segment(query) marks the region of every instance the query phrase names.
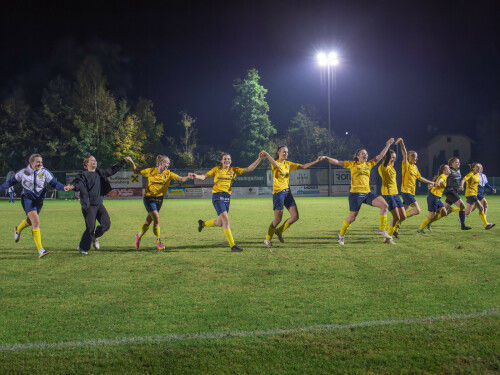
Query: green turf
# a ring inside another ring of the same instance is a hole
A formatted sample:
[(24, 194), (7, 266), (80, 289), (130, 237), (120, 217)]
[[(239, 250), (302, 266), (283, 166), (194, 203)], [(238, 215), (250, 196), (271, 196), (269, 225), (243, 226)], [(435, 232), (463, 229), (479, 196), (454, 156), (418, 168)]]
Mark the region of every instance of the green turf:
[[(143, 238), (140, 251), (133, 248), (134, 237), (146, 215), (141, 200), (105, 201), (113, 225), (101, 240), (101, 249), (84, 256), (75, 251), (84, 225), (78, 201), (46, 201), (41, 216), (42, 244), (52, 253), (39, 260), (29, 229), (23, 231), (20, 243), (14, 244), (12, 229), (24, 218), (20, 204), (0, 203), (0, 374), (79, 373), (256, 373), (444, 373), (491, 374), (500, 372), (500, 295), (499, 288), (500, 240), (500, 198), (489, 196), (488, 220), (499, 226), (485, 232), (476, 211), (466, 221), (474, 229), (460, 232), (456, 213), (433, 224), (433, 232), (423, 237), (415, 233), (425, 214), (408, 219), (395, 246), (384, 244), (377, 232), (379, 210), (365, 205), (347, 234), (345, 247), (338, 246), (335, 236), (348, 210), (347, 198), (297, 198), (301, 219), (285, 233), (285, 245), (274, 238), (272, 252), (262, 244), (273, 215), (271, 198), (231, 200), (230, 223), (237, 244), (245, 249), (243, 253), (231, 253), (221, 228), (206, 228), (198, 234), (197, 220), (216, 218), (210, 200), (165, 200), (160, 216), (162, 237), (168, 251), (157, 252), (152, 230)], [(425, 197), (419, 197), (420, 206), (426, 210)], [(410, 320), (434, 316), (431, 321)], [(336, 330), (324, 325), (341, 325)]]

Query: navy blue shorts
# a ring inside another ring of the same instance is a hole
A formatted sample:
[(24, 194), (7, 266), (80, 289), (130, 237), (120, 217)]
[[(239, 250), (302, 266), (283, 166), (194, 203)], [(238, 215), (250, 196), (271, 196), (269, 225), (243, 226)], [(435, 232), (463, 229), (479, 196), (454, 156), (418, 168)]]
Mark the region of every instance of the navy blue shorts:
[(212, 202), (218, 216), (224, 212), (229, 212), (230, 202), (230, 197), (231, 197), (229, 193), (222, 192), (220, 193), (214, 193), (212, 196)]
[(402, 195), (404, 205), (409, 206), (414, 203), (416, 202), (415, 196), (409, 193), (401, 193), (401, 197)]
[(482, 194), (477, 194), (478, 200), (481, 201), (485, 198), (484, 197)]
[(283, 210), (284, 208), (285, 207), (286, 207), (288, 211), (292, 206), (296, 206), (296, 203), (294, 199), (290, 189), (289, 188), (281, 191), (277, 193), (273, 194), (273, 210)]
[(480, 201), (479, 197), (476, 195), (472, 196), (470, 196), (466, 197), (466, 202), (471, 205), (474, 205), (476, 201), (477, 202)]
[(397, 195), (382, 195), (383, 199), (384, 198), (388, 205), (388, 210), (391, 211), (396, 208), (401, 208), (403, 207), (403, 203), (400, 198), (399, 195), (395, 194)]
[(23, 195), (21, 198), (21, 203), (24, 210), (27, 215), (29, 213), (27, 212), (36, 211), (38, 215), (39, 214), (43, 206), (43, 198), (32, 199), (28, 197)]
[(428, 211), (431, 212), (436, 212), (440, 209), (438, 208), (444, 207), (444, 205), (441, 201), (441, 198), (431, 193), (429, 193), (428, 197), (427, 195)]
[(352, 211), (356, 212), (360, 210), (361, 206), (363, 203), (369, 205), (371, 205), (373, 201), (374, 200), (378, 197), (377, 195), (371, 192), (367, 193), (352, 193), (350, 192), (348, 197), (349, 201), (349, 210)]
[(157, 211), (159, 212), (162, 206), (163, 201), (164, 197), (144, 197), (143, 200), (144, 205), (148, 213), (153, 211)]

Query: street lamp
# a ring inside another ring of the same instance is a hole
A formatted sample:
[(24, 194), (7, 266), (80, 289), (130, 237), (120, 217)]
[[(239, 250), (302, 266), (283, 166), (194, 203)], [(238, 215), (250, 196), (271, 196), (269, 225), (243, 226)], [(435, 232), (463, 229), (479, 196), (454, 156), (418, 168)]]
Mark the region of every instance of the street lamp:
[[(328, 143), (328, 153), (331, 157), (331, 113), (330, 106), (331, 98), (330, 100), (331, 91), (330, 87), (331, 83), (331, 69), (339, 64), (340, 61), (336, 52), (332, 52), (328, 53), (328, 55), (322, 52), (317, 55), (318, 62), (320, 66), (327, 66), (327, 76), (328, 98), (328, 130), (329, 134)], [(332, 196), (331, 181), (331, 165), (329, 162), (328, 167), (328, 196)]]

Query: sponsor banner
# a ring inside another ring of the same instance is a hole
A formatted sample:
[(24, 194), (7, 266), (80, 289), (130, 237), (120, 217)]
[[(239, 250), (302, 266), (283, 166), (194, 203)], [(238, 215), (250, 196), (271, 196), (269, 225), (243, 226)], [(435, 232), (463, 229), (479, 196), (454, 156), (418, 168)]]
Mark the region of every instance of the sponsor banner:
[(291, 186), (292, 194), (295, 196), (328, 196), (328, 186), (293, 186), (292, 188)]
[(121, 198), (142, 198), (143, 194), (143, 189), (141, 188), (122, 188), (118, 189), (114, 189), (108, 193), (107, 197), (112, 199)]
[(351, 175), (350, 170), (346, 169), (334, 169), (333, 172), (333, 183), (336, 185), (350, 185), (351, 181)]
[[(332, 188), (332, 195), (335, 196), (348, 196), (350, 189), (350, 185), (333, 185)], [(370, 185), (371, 192), (376, 192), (376, 185)]]
[(247, 174), (237, 176), (234, 181), (232, 187), (255, 187), (266, 186), (266, 176), (267, 170), (255, 170)]
[(198, 188), (186, 188), (185, 191), (185, 198), (201, 198), (202, 196), (202, 189)]
[(186, 196), (185, 192), (186, 188), (174, 187), (173, 188), (169, 188), (166, 197), (169, 198), (186, 198)]
[(310, 177), (310, 170), (308, 169), (299, 169), (297, 170), (291, 171), (289, 180), (290, 186), (294, 185), (296, 186), (309, 185), (311, 184)]
[(272, 187), (259, 187), (258, 191), (258, 195), (261, 196), (272, 196)]
[(112, 188), (142, 188), (143, 184), (142, 183), (142, 176), (134, 174), (133, 171), (127, 170), (118, 171), (118, 172), (109, 178)]
[(258, 193), (259, 189), (258, 187), (235, 187), (237, 188), (232, 188), (232, 192), (231, 196), (234, 197), (256, 197), (260, 195)]

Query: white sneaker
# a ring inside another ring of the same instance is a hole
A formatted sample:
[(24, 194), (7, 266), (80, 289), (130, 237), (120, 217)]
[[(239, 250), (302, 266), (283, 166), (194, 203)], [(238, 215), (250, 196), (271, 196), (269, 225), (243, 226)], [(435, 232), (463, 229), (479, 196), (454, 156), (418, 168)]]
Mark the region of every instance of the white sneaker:
[(272, 241), (270, 240), (264, 240), (264, 244), (265, 244), (267, 248), (269, 248), (273, 247), (272, 245)]
[(393, 245), (396, 244), (392, 239), (387, 239), (387, 238), (382, 242)]
[(95, 238), (94, 242), (93, 243), (94, 248), (97, 250), (101, 249), (100, 248), (100, 246), (98, 238)]
[(21, 233), (17, 232), (17, 227), (15, 227), (14, 232), (14, 238), (16, 243), (19, 242), (20, 238), (20, 234)]
[(377, 233), (381, 235), (385, 238), (387, 239), (391, 239), (392, 241), (392, 237), (387, 233), (387, 230), (382, 230), (384, 231), (378, 230)]
[(42, 248), (39, 251), (39, 258), (41, 258), (50, 253), (49, 252), (49, 251), (46, 250)]
[(345, 236), (341, 236), (339, 231), (338, 233), (338, 242), (340, 245), (344, 245)]

